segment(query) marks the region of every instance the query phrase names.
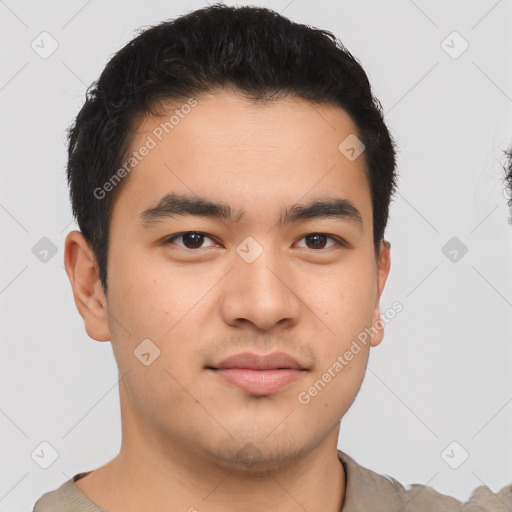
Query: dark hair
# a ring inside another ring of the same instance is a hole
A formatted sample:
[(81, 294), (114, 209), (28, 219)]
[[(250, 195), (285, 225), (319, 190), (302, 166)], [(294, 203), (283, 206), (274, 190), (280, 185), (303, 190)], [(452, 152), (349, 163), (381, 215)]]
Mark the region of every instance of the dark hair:
[(508, 150), (504, 151), (506, 159), (506, 163), (504, 169), (504, 177), (503, 179), (505, 186), (504, 194), (507, 200), (507, 205), (509, 208), (510, 215), (508, 221), (512, 225), (512, 144)]
[(109, 223), (113, 204), (127, 177), (100, 200), (95, 191), (109, 180), (125, 161), (132, 139), (134, 122), (144, 114), (162, 115), (166, 100), (181, 100), (225, 88), (233, 90), (256, 102), (272, 101), (288, 96), (341, 107), (351, 116), (359, 130), (358, 136), (365, 146), (364, 154), (373, 207), (373, 233), (375, 252), (378, 256), (388, 218), (390, 202), (396, 187), (395, 154), (394, 142), (384, 122), (381, 104), (373, 95), (368, 79), (361, 65), (332, 33), (293, 22), (268, 8), (232, 7), (216, 4), (147, 28), (114, 55), (98, 78), (87, 90), (85, 102), (68, 132), (68, 160), (67, 173), (73, 212), (83, 236), (91, 246), (98, 264), (100, 280), (106, 293)]

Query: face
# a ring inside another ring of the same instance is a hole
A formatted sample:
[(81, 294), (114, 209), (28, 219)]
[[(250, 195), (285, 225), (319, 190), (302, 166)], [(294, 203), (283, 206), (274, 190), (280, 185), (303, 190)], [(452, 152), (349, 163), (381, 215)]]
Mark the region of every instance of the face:
[[(108, 298), (104, 296), (93, 270), (84, 271), (91, 253), (75, 231), (66, 241), (66, 269), (80, 269), (83, 286), (73, 285), (75, 298), (89, 335), (97, 340), (111, 340), (119, 370), (124, 442), (128, 436), (133, 446), (151, 443), (169, 454), (195, 454), (227, 468), (268, 468), (313, 449), (328, 439), (336, 445), (340, 419), (351, 405), (362, 383), (371, 346), (377, 345), (383, 337), (382, 329), (362, 343), (361, 334), (380, 319), (379, 300), (390, 268), (389, 244), (383, 244), (378, 262), (374, 253), (371, 199), (363, 155), (350, 160), (337, 147), (358, 129), (342, 109), (291, 99), (256, 106), (231, 91), (197, 97), (195, 107), (184, 109), (173, 129), (157, 130), (170, 116), (145, 118), (138, 128), (131, 147), (133, 152), (148, 144), (148, 136), (156, 143), (133, 169), (113, 207), (108, 258)], [(228, 357), (250, 353), (230, 365), (222, 362)], [(198, 198), (225, 206), (220, 208), (198, 202)], [(290, 357), (258, 358), (279, 352)], [(174, 202), (161, 199), (175, 193)]]

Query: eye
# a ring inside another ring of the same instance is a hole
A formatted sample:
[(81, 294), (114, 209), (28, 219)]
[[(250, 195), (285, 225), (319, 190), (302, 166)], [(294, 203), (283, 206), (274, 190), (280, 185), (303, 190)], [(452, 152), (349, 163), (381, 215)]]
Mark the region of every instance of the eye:
[(312, 249), (325, 249), (327, 239), (331, 239), (333, 241), (339, 246), (346, 247), (346, 243), (342, 239), (322, 233), (311, 233), (301, 238), (309, 241), (312, 245), (312, 247), (305, 247)]
[[(208, 239), (214, 242), (210, 247), (217, 245), (213, 238), (201, 232), (192, 231), (176, 234), (166, 239), (164, 244), (172, 244), (183, 248), (192, 250), (197, 249), (206, 248), (209, 246), (203, 246), (204, 240)], [(302, 237), (300, 240), (306, 240), (306, 247), (302, 246), (301, 248), (313, 249), (314, 250), (328, 249), (336, 245), (338, 246), (347, 247), (347, 244), (341, 238), (323, 233), (311, 233)], [(335, 243), (330, 246), (325, 246), (329, 239)], [(175, 243), (176, 240), (181, 240), (182, 243)]]
[[(166, 240), (165, 243), (169, 243), (183, 247), (187, 249), (195, 249), (202, 248), (201, 246), (205, 238), (208, 239), (213, 240), (212, 238), (200, 232), (190, 231), (174, 235)], [(183, 242), (183, 245), (177, 244), (174, 243), (174, 240), (179, 240), (180, 238)]]

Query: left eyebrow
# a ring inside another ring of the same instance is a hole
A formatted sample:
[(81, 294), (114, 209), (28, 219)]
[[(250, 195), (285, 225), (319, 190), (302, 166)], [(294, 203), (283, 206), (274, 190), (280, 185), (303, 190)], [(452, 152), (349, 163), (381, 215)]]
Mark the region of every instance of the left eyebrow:
[(314, 219), (331, 218), (353, 222), (361, 230), (363, 226), (362, 215), (352, 202), (344, 198), (320, 198), (306, 205), (297, 204), (281, 213), (280, 222), (281, 225)]
[[(163, 219), (189, 215), (217, 219), (222, 219), (235, 223), (240, 221), (245, 214), (245, 210), (234, 210), (228, 204), (221, 202), (215, 202), (200, 196), (191, 196), (175, 193), (171, 193), (162, 197), (156, 206), (145, 210), (140, 215), (140, 219), (145, 226)], [(298, 204), (294, 205), (290, 208), (281, 211), (279, 224), (284, 225), (314, 219), (331, 218), (353, 222), (362, 230), (363, 224), (362, 215), (352, 202), (345, 198), (333, 197), (318, 198), (306, 205)]]

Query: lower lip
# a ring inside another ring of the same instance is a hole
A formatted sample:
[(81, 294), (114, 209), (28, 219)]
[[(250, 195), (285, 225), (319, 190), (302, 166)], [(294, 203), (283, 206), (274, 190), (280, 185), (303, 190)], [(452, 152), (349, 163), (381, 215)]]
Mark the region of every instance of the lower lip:
[(221, 369), (213, 370), (217, 375), (227, 382), (236, 386), (249, 394), (258, 395), (268, 395), (276, 392), (280, 390), (303, 375), (305, 371), (289, 369), (255, 370), (243, 368), (234, 368), (230, 369)]

